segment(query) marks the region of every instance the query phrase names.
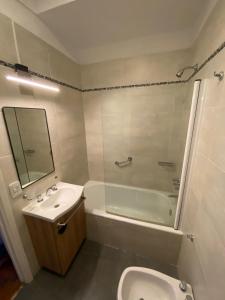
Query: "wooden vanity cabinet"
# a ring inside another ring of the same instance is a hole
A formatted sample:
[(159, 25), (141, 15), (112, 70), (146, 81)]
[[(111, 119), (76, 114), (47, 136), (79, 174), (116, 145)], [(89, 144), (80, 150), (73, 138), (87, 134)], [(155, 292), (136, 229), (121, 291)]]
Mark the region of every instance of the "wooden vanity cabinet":
[[(86, 236), (86, 227), (84, 203), (81, 199), (77, 206), (72, 209), (64, 215), (60, 217), (53, 223), (36, 217), (25, 215), (26, 221), (37, 257), (40, 265), (63, 276), (67, 271), (72, 261), (79, 249)], [(58, 224), (66, 224), (61, 226)]]

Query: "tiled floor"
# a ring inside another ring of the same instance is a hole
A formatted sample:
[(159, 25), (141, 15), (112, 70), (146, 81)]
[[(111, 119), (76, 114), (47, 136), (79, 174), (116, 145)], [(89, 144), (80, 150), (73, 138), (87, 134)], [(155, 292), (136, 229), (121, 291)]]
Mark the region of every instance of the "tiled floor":
[(162, 272), (166, 273), (176, 278), (176, 267), (167, 267), (163, 265), (157, 264), (150, 260), (133, 254), (116, 249), (100, 245), (94, 242), (86, 241), (83, 245), (80, 251), (76, 257), (69, 271), (65, 277), (61, 277), (44, 270), (40, 271), (32, 283), (24, 287), (16, 298), (16, 300), (23, 300), (27, 299), (32, 300), (81, 300), (116, 300), (118, 282), (123, 271), (126, 267), (133, 266), (141, 266), (155, 269)]

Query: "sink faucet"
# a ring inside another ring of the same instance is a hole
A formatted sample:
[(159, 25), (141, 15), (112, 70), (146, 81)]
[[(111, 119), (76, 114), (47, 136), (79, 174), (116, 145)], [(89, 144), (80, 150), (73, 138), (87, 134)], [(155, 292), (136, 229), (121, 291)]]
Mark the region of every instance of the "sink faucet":
[(50, 195), (49, 194), (52, 190), (52, 188), (50, 186), (46, 191), (46, 196)]
[(43, 201), (44, 200), (42, 196), (42, 194), (38, 194), (37, 197), (37, 202), (39, 203)]
[(23, 199), (30, 201), (34, 200), (33, 199), (33, 197), (26, 195), (28, 194), (23, 194)]
[(57, 191), (58, 189), (56, 185), (54, 185), (50, 187), (46, 190), (46, 196), (48, 196), (51, 191)]

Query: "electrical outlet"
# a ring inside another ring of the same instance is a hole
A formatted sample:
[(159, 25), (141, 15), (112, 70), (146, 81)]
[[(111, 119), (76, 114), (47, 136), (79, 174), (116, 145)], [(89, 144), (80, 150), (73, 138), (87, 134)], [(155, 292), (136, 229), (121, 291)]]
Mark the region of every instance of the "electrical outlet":
[(9, 190), (12, 197), (13, 198), (15, 198), (21, 195), (22, 193), (22, 191), (20, 183), (17, 181), (14, 182), (10, 184), (9, 185)]

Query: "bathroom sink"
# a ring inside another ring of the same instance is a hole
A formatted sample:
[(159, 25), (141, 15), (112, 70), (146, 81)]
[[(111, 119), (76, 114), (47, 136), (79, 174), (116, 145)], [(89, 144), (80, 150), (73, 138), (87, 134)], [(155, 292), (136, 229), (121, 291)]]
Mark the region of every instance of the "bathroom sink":
[(42, 208), (49, 209), (53, 209), (60, 206), (66, 206), (72, 201), (70, 200), (74, 198), (74, 189), (70, 188), (64, 188), (60, 189), (55, 193), (50, 196), (44, 201), (40, 204), (41, 209)]
[(56, 184), (57, 190), (52, 192), (47, 196), (44, 194), (42, 195), (43, 201), (39, 202), (35, 199), (28, 205), (22, 210), (24, 214), (36, 217), (47, 220), (53, 222), (72, 208), (77, 204), (83, 192), (83, 186), (69, 184), (67, 183), (60, 182)]
[(118, 288), (118, 300), (178, 300), (193, 299), (192, 292), (190, 285), (187, 285), (187, 291), (185, 292), (181, 291), (179, 287), (180, 281), (164, 274), (151, 269), (144, 268), (138, 267), (130, 267), (125, 269), (121, 277)]

